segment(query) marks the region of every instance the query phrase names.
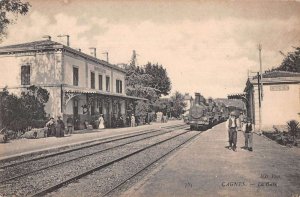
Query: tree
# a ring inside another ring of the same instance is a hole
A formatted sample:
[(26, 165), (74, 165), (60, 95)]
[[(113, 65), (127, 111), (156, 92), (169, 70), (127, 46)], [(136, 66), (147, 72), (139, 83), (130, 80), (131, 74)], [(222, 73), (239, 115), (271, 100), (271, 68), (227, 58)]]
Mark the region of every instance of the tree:
[(290, 120), (292, 121), (287, 122), (288, 130), (290, 134), (293, 138), (293, 142), (295, 143), (296, 135), (297, 137), (297, 132), (299, 132), (300, 124), (299, 122), (295, 120)]
[(24, 3), (20, 0), (1, 0), (0, 3), (0, 40), (1, 42), (2, 38), (6, 36), (6, 32), (8, 25), (12, 24), (16, 19), (19, 14), (24, 15), (29, 11), (30, 4), (27, 2)]
[(171, 104), (170, 99), (166, 98), (161, 98), (157, 100), (156, 101), (153, 105), (153, 108), (155, 112), (164, 112), (162, 113), (166, 114), (171, 112)]
[(9, 93), (6, 88), (1, 92), (0, 97), (1, 104), (0, 107), (1, 119), (0, 121), (2, 125), (1, 126), (15, 131), (19, 130), (23, 130), (30, 126), (36, 127), (40, 127), (44, 126), (44, 122), (46, 117), (46, 114), (44, 109), (45, 103), (48, 103), (49, 95), (48, 91), (40, 87), (31, 86), (28, 87), (26, 92), (22, 92), (20, 97)]
[(292, 72), (296, 72), (300, 73), (300, 47), (296, 47), (294, 52), (291, 52), (286, 55), (283, 61), (279, 67), (273, 69), (273, 70), (286, 71)]
[[(21, 99), (14, 95), (10, 94), (9, 93), (5, 87), (1, 93), (1, 97), (0, 99), (1, 103), (1, 107), (0, 111), (1, 115), (1, 126), (4, 127), (11, 129), (14, 124), (13, 122), (17, 120), (20, 122), (24, 122), (24, 117), (26, 117), (26, 114), (23, 113), (24, 110), (22, 110), (22, 104)], [(22, 127), (22, 124), (19, 125)]]
[(31, 86), (29, 87), (28, 87), (26, 92), (22, 92), (21, 95), (21, 97), (23, 105), (24, 106), (26, 111), (30, 112), (32, 112), (28, 114), (28, 120), (31, 124), (33, 120), (42, 120), (44, 119), (46, 114), (44, 109), (45, 105), (45, 103), (47, 103), (49, 99), (49, 92), (41, 87)]
[(162, 67), (162, 65), (155, 64), (155, 65), (149, 62), (145, 65), (144, 69), (146, 74), (152, 76), (153, 80), (149, 81), (149, 83), (150, 87), (154, 88), (156, 92), (159, 97), (162, 95), (168, 95), (171, 89), (171, 82), (167, 74), (167, 73), (166, 69)]
[[(146, 116), (147, 112), (152, 108), (152, 104), (158, 99), (158, 96), (154, 88), (150, 87), (149, 82), (153, 80), (152, 76), (145, 74), (144, 69), (140, 67), (133, 64), (125, 66), (126, 74), (126, 80), (125, 78), (126, 86), (126, 94), (130, 96), (134, 96), (148, 99), (148, 102), (140, 101), (138, 101), (134, 104), (136, 104), (136, 109), (134, 113), (138, 116), (142, 116), (140, 117)], [(129, 110), (133, 110), (133, 105), (132, 107), (131, 105)]]
[(132, 96), (140, 97), (148, 99), (151, 103), (158, 99), (158, 95), (156, 94), (156, 90), (150, 86), (150, 84), (153, 79), (154, 78), (150, 75), (145, 73), (143, 68), (142, 68), (138, 66), (130, 65), (125, 67), (126, 73), (126, 78), (125, 80), (127, 89), (126, 90), (126, 94)]
[(184, 108), (186, 107), (186, 103), (184, 101), (184, 95), (177, 91), (171, 96), (170, 102), (171, 108), (171, 115), (176, 118), (178, 118), (185, 112)]

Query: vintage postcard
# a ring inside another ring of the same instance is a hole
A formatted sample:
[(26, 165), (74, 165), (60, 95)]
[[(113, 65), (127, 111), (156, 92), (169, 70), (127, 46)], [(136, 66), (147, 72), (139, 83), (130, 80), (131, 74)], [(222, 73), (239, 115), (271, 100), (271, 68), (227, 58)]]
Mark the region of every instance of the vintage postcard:
[(279, 1), (177, 0), (0, 0), (0, 196), (95, 196), (166, 197), (170, 196), (249, 197), (300, 197), (300, 10), (300, 1)]

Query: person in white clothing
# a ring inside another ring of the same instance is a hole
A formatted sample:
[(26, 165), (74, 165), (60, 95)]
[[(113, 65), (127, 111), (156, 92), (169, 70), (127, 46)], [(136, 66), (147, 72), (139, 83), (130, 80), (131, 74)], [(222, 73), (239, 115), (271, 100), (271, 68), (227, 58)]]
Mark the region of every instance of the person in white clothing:
[(104, 119), (102, 114), (101, 114), (98, 120), (99, 122), (99, 127), (97, 128), (101, 129), (104, 129), (105, 128), (104, 125)]
[(131, 119), (131, 127), (135, 127), (135, 118), (134, 114), (132, 114)]

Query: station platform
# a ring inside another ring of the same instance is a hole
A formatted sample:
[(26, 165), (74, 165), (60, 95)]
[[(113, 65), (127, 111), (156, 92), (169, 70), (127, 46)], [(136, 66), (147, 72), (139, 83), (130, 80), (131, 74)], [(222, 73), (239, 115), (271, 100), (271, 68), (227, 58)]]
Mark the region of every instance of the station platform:
[(284, 147), (262, 136), (255, 134), (253, 136), (254, 150), (251, 152), (240, 148), (244, 146), (244, 137), (242, 132), (238, 132), (237, 152), (227, 149), (228, 144), (227, 133), (224, 122), (209, 130), (204, 132), (194, 140), (172, 155), (161, 165), (148, 175), (124, 193), (122, 196), (135, 197), (140, 196), (147, 197), (176, 196), (180, 197), (187, 196), (209, 196), (213, 197), (222, 196), (239, 196), (248, 197), (268, 196), (289, 197), (300, 196), (300, 148), (296, 147), (290, 148)]
[(154, 129), (162, 127), (180, 124), (184, 124), (182, 120), (173, 120), (166, 123), (158, 123), (154, 122), (149, 125), (143, 125), (135, 127), (115, 128), (111, 129), (107, 129), (97, 130), (98, 129), (90, 130), (83, 130), (75, 131), (71, 136), (67, 136), (59, 138), (55, 137), (51, 137), (35, 139), (22, 139), (12, 140), (7, 143), (0, 143), (0, 160), (9, 159), (15, 157), (31, 154), (38, 152), (45, 152), (54, 149), (58, 149), (60, 148), (73, 146), (88, 142), (93, 141), (97, 139), (101, 139), (123, 135), (149, 129)]

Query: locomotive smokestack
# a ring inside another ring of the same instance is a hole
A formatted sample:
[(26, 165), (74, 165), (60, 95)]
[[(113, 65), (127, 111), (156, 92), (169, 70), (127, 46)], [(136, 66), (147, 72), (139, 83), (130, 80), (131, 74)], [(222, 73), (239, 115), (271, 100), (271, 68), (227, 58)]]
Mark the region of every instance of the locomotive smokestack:
[(196, 105), (200, 105), (200, 93), (195, 93), (195, 103)]

